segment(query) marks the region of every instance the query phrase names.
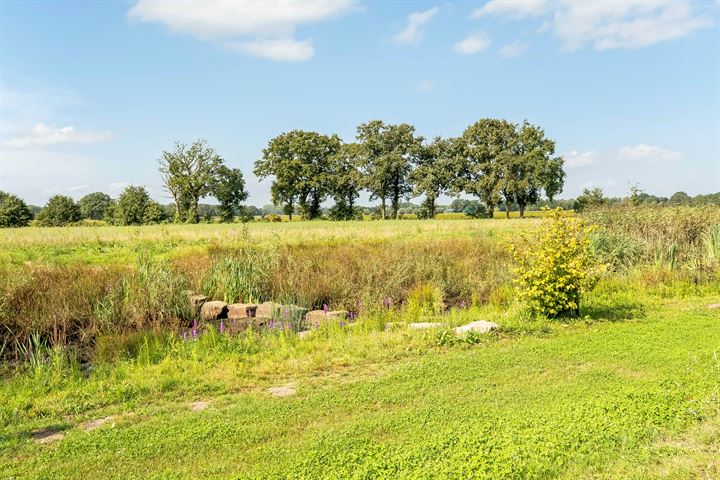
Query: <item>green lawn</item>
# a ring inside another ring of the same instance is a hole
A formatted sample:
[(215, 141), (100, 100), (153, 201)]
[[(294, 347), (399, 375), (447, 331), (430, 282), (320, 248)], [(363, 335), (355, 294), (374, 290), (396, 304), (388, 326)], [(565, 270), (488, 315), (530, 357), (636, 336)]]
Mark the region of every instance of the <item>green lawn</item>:
[[(329, 339), (290, 340), (264, 363), (238, 359), (169, 361), (145, 367), (116, 368), (113, 374), (94, 373), (91, 377), (71, 384), (31, 395), (13, 379), (0, 388), (7, 428), (0, 436), (0, 478), (28, 479), (269, 478), (640, 478), (718, 478), (720, 472), (720, 311), (706, 307), (720, 300), (717, 296), (694, 297), (684, 300), (649, 300), (625, 310), (629, 319), (612, 321), (600, 319), (607, 298), (633, 298), (631, 294), (602, 289), (588, 305), (596, 320), (569, 325), (551, 324), (532, 329), (510, 328), (476, 346), (439, 347), (429, 332), (380, 332), (367, 328), (333, 332)], [(66, 438), (50, 444), (39, 444), (29, 438), (30, 429), (54, 425), (65, 431)], [(267, 387), (293, 382), (298, 394), (283, 398), (269, 396)], [(113, 415), (113, 421), (88, 433), (77, 426), (81, 421)], [(208, 409), (193, 412), (188, 404), (194, 400), (210, 401)]]

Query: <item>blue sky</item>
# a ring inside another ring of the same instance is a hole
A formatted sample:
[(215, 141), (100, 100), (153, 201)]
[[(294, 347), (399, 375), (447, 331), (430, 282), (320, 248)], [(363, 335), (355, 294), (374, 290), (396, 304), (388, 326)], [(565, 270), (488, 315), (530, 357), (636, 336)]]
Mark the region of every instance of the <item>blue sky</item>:
[(333, 133), (352, 141), (357, 124), (372, 119), (412, 123), (425, 137), (459, 135), (468, 124), (487, 116), (540, 124), (557, 143), (557, 152), (566, 158), (567, 181), (562, 197), (575, 197), (585, 186), (601, 186), (609, 195), (624, 195), (635, 182), (649, 192), (666, 195), (682, 189), (692, 194), (720, 191), (720, 9), (717, 2), (619, 0), (611, 2), (518, 1), (434, 2), (307, 1), (303, 2), (152, 2), (0, 1), (0, 189), (16, 193), (32, 203), (43, 204), (54, 193), (79, 197), (97, 189), (116, 195), (127, 184), (145, 185), (156, 198), (167, 202), (157, 170), (157, 158), (177, 140), (206, 139), (232, 166), (241, 168), (247, 178), (251, 204), (269, 203), (269, 182), (257, 182), (251, 168), (270, 138), (293, 128)]

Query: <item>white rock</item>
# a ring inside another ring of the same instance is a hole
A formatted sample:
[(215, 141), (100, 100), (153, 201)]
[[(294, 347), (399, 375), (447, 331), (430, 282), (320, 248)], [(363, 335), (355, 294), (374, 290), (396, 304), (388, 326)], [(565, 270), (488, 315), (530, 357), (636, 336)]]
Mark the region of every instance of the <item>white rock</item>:
[(483, 319), (479, 321), (475, 321), (463, 326), (457, 327), (453, 330), (455, 334), (462, 334), (471, 331), (475, 331), (479, 333), (487, 333), (499, 327), (499, 325), (493, 322), (484, 321)]
[(412, 323), (408, 324), (408, 328), (413, 329), (420, 329), (439, 328), (443, 326), (443, 324), (438, 322), (420, 322), (416, 323)]

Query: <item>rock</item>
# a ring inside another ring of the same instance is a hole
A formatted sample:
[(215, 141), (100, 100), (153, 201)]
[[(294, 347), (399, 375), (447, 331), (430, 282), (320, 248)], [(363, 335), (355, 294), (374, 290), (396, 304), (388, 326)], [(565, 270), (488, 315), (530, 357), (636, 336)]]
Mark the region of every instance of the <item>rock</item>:
[(493, 322), (481, 320), (472, 322), (463, 326), (457, 327), (453, 330), (455, 334), (461, 334), (466, 333), (470, 331), (474, 331), (480, 333), (487, 333), (499, 327), (499, 325)]
[(711, 309), (720, 309), (720, 303), (716, 304), (712, 304), (708, 305), (708, 308)]
[(91, 431), (113, 420), (113, 416), (109, 416), (101, 418), (94, 420), (85, 422), (80, 425), (83, 430), (87, 431)]
[(31, 436), (33, 440), (39, 443), (51, 443), (56, 441), (61, 440), (65, 437), (64, 433), (59, 431), (52, 428), (42, 428), (31, 431)]
[(275, 387), (268, 389), (268, 391), (272, 396), (277, 397), (284, 397), (296, 395), (296, 391), (293, 385), (285, 385), (285, 386)]
[(208, 300), (208, 296), (194, 294), (190, 294), (189, 299), (191, 308), (196, 312), (199, 312), (203, 304)]
[(204, 320), (215, 320), (225, 318), (227, 317), (228, 307), (227, 303), (220, 301), (208, 301), (202, 305), (201, 310), (201, 315)]
[(273, 302), (265, 302), (257, 306), (256, 315), (257, 317), (268, 318), (272, 318), (275, 310), (280, 305)]
[(251, 317), (248, 313), (254, 309), (257, 310), (258, 306), (254, 304), (237, 303), (228, 305), (227, 318), (232, 319), (242, 319), (246, 318)]
[(348, 312), (343, 310), (328, 311), (327, 313), (322, 310), (315, 310), (308, 312), (305, 316), (305, 320), (306, 324), (310, 325), (314, 325), (328, 320), (345, 320), (348, 316)]
[(190, 407), (192, 411), (201, 411), (207, 408), (210, 404), (210, 402), (204, 401), (197, 401), (190, 404)]
[(297, 332), (297, 334), (298, 338), (303, 339), (307, 338), (308, 337), (312, 334), (312, 331), (310, 330), (303, 330), (305, 331), (301, 331)]
[(420, 329), (439, 328), (443, 326), (443, 324), (438, 322), (419, 322), (417, 323), (411, 323), (406, 326), (411, 329)]

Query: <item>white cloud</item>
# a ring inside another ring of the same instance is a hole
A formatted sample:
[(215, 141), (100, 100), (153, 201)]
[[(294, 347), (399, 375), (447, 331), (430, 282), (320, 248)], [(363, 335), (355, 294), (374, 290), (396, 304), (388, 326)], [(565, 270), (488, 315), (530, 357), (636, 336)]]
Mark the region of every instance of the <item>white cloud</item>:
[(639, 48), (684, 37), (697, 30), (714, 25), (710, 15), (699, 12), (701, 3), (696, 4), (688, 0), (590, 0), (582, 1), (558, 0), (553, 2), (535, 1), (510, 1), (492, 0), (479, 9), (474, 11), (470, 18), (477, 18), (487, 15), (492, 15), (515, 19), (519, 19), (530, 16), (545, 16), (540, 32), (549, 31), (562, 41), (564, 49), (571, 51), (588, 46), (601, 50), (621, 48)]
[(524, 43), (518, 40), (516, 40), (502, 47), (499, 51), (500, 55), (504, 57), (509, 58), (518, 56), (522, 54), (527, 50), (528, 46)]
[(230, 47), (263, 58), (279, 61), (303, 61), (311, 58), (314, 54), (314, 48), (310, 40), (298, 41), (291, 38), (283, 39), (259, 39), (249, 42), (227, 45)]
[(639, 144), (635, 146), (629, 146), (623, 147), (618, 150), (618, 156), (623, 159), (628, 160), (667, 161), (677, 161), (683, 158), (682, 153), (676, 151), (670, 150), (654, 145)]
[(417, 91), (422, 93), (427, 92), (433, 89), (435, 85), (435, 82), (431, 80), (424, 80), (419, 83), (416, 87)]
[(68, 187), (67, 190), (68, 192), (72, 192), (79, 191), (87, 189), (90, 185), (86, 184), (84, 185), (83, 185)]
[(544, 14), (546, 11), (547, 4), (546, 0), (490, 0), (480, 8), (475, 10), (471, 13), (470, 18), (479, 18), (486, 15), (506, 15), (512, 18), (521, 18), (529, 16), (536, 16)]
[(190, 34), (199, 38), (225, 44), (229, 42), (234, 48), (250, 54), (281, 61), (295, 61), (308, 59), (314, 54), (311, 40), (295, 40), (293, 36), (297, 25), (311, 24), (331, 19), (356, 8), (356, 2), (352, 0), (314, 0), (310, 2), (295, 0), (268, 0), (264, 1), (248, 0), (200, 0), (174, 1), (140, 0), (129, 12), (130, 17), (143, 21), (162, 23), (173, 31)]
[(111, 138), (110, 132), (101, 132), (81, 131), (77, 130), (72, 126), (61, 127), (59, 128), (41, 123), (37, 123), (29, 134), (12, 138), (4, 142), (2, 146), (9, 149), (17, 149), (65, 144), (84, 144), (100, 142)]
[(595, 163), (598, 154), (594, 151), (581, 152), (574, 150), (564, 155), (565, 165), (569, 168), (574, 168), (586, 166)]
[(479, 32), (467, 37), (461, 41), (457, 42), (454, 46), (454, 49), (458, 52), (467, 55), (474, 54), (486, 49), (490, 46), (490, 41), (485, 33)]
[(394, 38), (398, 43), (409, 44), (416, 44), (420, 42), (424, 36), (425, 33), (422, 27), (424, 27), (438, 12), (438, 7), (434, 7), (424, 11), (411, 13), (408, 18), (408, 23), (406, 27), (395, 35)]

